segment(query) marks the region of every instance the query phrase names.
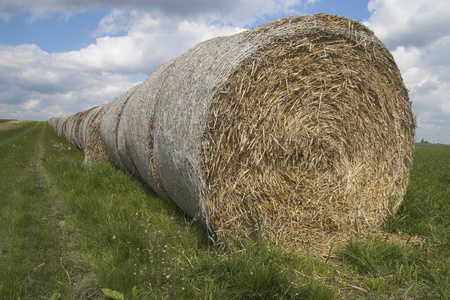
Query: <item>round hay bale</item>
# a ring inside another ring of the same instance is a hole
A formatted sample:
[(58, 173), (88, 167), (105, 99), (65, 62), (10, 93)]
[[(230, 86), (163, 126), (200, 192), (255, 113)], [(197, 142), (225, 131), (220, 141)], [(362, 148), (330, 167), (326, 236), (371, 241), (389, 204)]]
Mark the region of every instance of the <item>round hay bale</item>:
[[(206, 185), (205, 201), (209, 218), (219, 232), (228, 235), (250, 235), (253, 229), (261, 229), (272, 241), (285, 240), (322, 247), (347, 238), (352, 233), (363, 232), (382, 224), (389, 212), (397, 209), (405, 193), (412, 161), (415, 126), (408, 95), (399, 72), (388, 50), (362, 25), (344, 19), (317, 15), (314, 23), (306, 23), (304, 36), (295, 40), (283, 39), (260, 49), (232, 75), (220, 93), (212, 101), (202, 155)], [(258, 30), (273, 30), (279, 23)]]
[(128, 169), (140, 177), (161, 197), (168, 198), (160, 178), (154, 152), (154, 143), (155, 121), (156, 115), (159, 111), (160, 101), (166, 100), (160, 95), (161, 87), (156, 81), (160, 81), (165, 82), (170, 80), (169, 73), (165, 70), (172, 64), (169, 62), (156, 71), (143, 83), (136, 88), (131, 100), (126, 105), (123, 110), (120, 123), (118, 128), (119, 148), (120, 156), (128, 159), (123, 159)]
[(51, 117), (47, 119), (47, 123), (53, 128), (55, 129), (56, 132), (57, 121), (58, 123), (59, 118), (55, 117)]
[(85, 117), (83, 127), (85, 143), (83, 150), (85, 154), (85, 158), (84, 162), (85, 164), (99, 161), (105, 158), (106, 154), (105, 146), (102, 139), (100, 128), (101, 121), (104, 115), (108, 110), (112, 103), (109, 103), (104, 105), (96, 107), (88, 113)]
[(81, 140), (83, 152), (87, 145), (88, 132), (91, 126), (92, 117), (94, 116), (94, 112), (100, 107), (96, 106), (85, 111), (85, 113), (82, 118), (81, 122), (79, 126), (79, 139)]
[(103, 159), (106, 153), (100, 132), (100, 121), (105, 113), (111, 105), (110, 103), (101, 106), (97, 106), (82, 112), (66, 117), (53, 117), (48, 119), (49, 125), (54, 128), (58, 135), (66, 138), (70, 142), (85, 153), (85, 159), (84, 163), (94, 162)]
[(110, 106), (106, 111), (100, 123), (100, 128), (101, 136), (107, 152), (114, 163), (119, 167), (126, 170), (126, 165), (123, 161), (119, 152), (119, 147), (118, 128), (121, 121), (122, 113), (124, 107), (137, 87), (136, 86), (125, 93), (112, 102)]
[(259, 231), (274, 244), (281, 241), (291, 245), (309, 245), (320, 249), (345, 239), (354, 233), (369, 231), (381, 225), (389, 213), (397, 209), (405, 193), (412, 162), (415, 124), (407, 91), (391, 54), (368, 28), (356, 21), (336, 16), (322, 14), (283, 19), (232, 36), (216, 38), (199, 44), (181, 56), (163, 65), (145, 81), (114, 101), (101, 120), (101, 135), (110, 158), (118, 165), (142, 177), (159, 195), (170, 198), (191, 217), (201, 219), (209, 231), (228, 237), (251, 236)]
[(56, 130), (58, 135), (61, 136), (63, 136), (64, 132), (64, 126), (66, 122), (69, 117), (60, 117), (62, 118), (58, 118), (58, 120), (56, 124), (57, 128)]

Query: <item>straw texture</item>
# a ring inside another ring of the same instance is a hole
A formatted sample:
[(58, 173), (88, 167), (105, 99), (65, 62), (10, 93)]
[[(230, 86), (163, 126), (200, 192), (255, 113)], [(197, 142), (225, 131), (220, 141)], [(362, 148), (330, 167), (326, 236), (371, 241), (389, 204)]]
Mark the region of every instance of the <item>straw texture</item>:
[(390, 211), (396, 211), (404, 196), (412, 163), (415, 123), (407, 91), (391, 54), (369, 29), (356, 21), (336, 16), (322, 14), (282, 19), (236, 35), (217, 38), (199, 44), (182, 55), (163, 65), (146, 80), (111, 103), (69, 117), (49, 119), (49, 123), (60, 134), (85, 151), (89, 159), (105, 150), (116, 165), (140, 177), (161, 197), (170, 198), (187, 214), (202, 221), (210, 233), (237, 238), (261, 233), (272, 242), (298, 246), (307, 245), (320, 249), (346, 239), (353, 233), (366, 232), (381, 225)]

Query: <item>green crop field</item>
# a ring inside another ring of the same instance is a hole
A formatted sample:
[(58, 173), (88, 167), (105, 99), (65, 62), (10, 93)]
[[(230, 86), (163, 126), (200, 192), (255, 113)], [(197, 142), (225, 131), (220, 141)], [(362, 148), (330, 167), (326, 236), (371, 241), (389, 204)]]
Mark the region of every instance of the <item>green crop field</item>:
[(263, 240), (243, 241), (240, 246), (231, 243), (224, 247), (218, 248), (206, 238), (205, 231), (194, 223), (172, 204), (158, 198), (140, 181), (104, 162), (89, 166), (83, 165), (84, 154), (61, 138), (44, 122), (9, 123), (0, 121), (0, 222), (0, 299), (342, 299), (449, 299), (450, 293), (450, 147), (443, 145), (418, 144), (415, 151), (414, 166), (405, 200), (398, 212), (390, 217), (382, 231), (369, 236), (353, 238), (344, 245), (334, 247), (328, 255), (322, 256), (307, 252), (293, 252), (267, 243)]

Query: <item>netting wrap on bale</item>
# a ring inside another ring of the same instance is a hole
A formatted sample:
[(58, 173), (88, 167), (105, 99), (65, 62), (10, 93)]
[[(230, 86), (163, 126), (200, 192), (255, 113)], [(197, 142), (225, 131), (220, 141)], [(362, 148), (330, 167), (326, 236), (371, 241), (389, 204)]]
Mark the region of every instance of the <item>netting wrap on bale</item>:
[[(104, 108), (105, 112), (98, 121), (101, 127), (90, 131), (100, 137), (112, 161), (119, 166), (139, 176), (160, 196), (170, 198), (191, 217), (201, 219), (209, 230), (221, 236), (235, 237), (250, 236), (258, 230), (272, 242), (284, 241), (288, 244), (326, 245), (345, 239), (352, 233), (366, 231), (381, 225), (390, 211), (396, 211), (404, 195), (412, 163), (415, 123), (407, 91), (391, 54), (369, 29), (354, 20), (322, 14), (284, 19), (231, 36), (215, 38), (199, 44), (180, 56), (164, 64), (147, 79)], [(76, 139), (89, 140), (89, 118), (93, 119), (91, 110), (68, 118), (52, 119), (48, 121), (57, 131), (82, 148), (87, 146)], [(82, 127), (84, 134), (76, 133)]]

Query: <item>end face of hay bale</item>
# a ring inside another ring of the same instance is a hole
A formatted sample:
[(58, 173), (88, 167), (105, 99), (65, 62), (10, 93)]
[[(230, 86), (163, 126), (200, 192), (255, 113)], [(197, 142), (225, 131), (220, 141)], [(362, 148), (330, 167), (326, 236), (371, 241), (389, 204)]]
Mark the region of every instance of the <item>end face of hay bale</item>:
[[(266, 25), (257, 30), (281, 32), (295, 28), (294, 37), (280, 38), (262, 48), (246, 59), (213, 100), (203, 145), (203, 169), (206, 185), (206, 207), (212, 225), (219, 234), (229, 236), (249, 236), (259, 229), (273, 242), (283, 240), (291, 244), (326, 246), (347, 238), (353, 233), (362, 232), (381, 225), (390, 210), (396, 210), (405, 193), (412, 161), (415, 124), (407, 92), (398, 69), (390, 53), (367, 28), (356, 22), (334, 16), (318, 15), (311, 23), (311, 17), (298, 17)], [(248, 31), (250, 37), (257, 33)]]

